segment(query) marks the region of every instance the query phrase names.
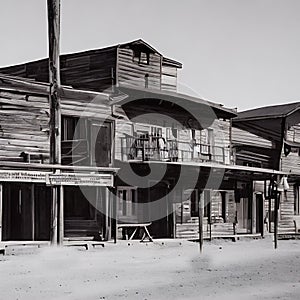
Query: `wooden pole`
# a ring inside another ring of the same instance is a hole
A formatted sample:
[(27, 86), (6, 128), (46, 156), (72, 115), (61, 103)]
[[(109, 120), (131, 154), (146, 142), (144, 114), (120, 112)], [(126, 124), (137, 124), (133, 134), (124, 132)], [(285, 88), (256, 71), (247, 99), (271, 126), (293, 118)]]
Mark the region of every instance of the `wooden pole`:
[(277, 249), (278, 245), (278, 214), (279, 198), (279, 193), (277, 192), (275, 197), (275, 201), (274, 206), (275, 206), (274, 211), (274, 248)]
[(115, 222), (115, 231), (114, 242), (116, 245), (117, 241), (118, 227), (118, 200), (117, 196), (118, 198), (118, 193), (117, 193), (118, 191), (116, 190), (116, 195), (114, 197), (114, 205), (113, 205), (115, 212), (114, 210)]
[[(48, 22), (49, 56), (49, 73), (50, 93), (49, 97), (50, 109), (50, 119), (49, 123), (50, 135), (50, 164), (60, 164), (60, 139), (59, 135), (60, 129), (59, 95), (60, 81), (60, 68), (59, 57), (60, 49), (59, 45), (60, 35), (60, 0), (47, 0), (48, 8)], [(57, 226), (58, 194), (58, 187), (52, 187), (52, 205), (51, 214), (52, 218), (51, 227), (51, 243), (55, 245), (57, 244), (57, 240), (58, 230)]]
[(31, 231), (32, 237), (32, 241), (36, 240), (35, 239), (35, 204), (34, 189), (35, 191), (34, 186), (34, 184), (32, 184), (31, 187), (31, 226), (32, 230)]
[(203, 190), (200, 194), (199, 201), (199, 207), (198, 211), (199, 221), (199, 241), (200, 253), (202, 253), (203, 249), (203, 220), (204, 202), (204, 193)]
[(64, 185), (60, 186), (59, 199), (59, 216), (58, 231), (59, 229), (58, 241), (59, 245), (63, 245), (64, 235), (64, 186), (62, 186)]

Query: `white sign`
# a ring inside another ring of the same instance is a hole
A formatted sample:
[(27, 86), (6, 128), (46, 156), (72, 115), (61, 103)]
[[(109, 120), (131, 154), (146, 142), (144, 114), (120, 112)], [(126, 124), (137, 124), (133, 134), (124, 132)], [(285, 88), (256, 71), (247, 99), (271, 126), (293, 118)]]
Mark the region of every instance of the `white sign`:
[(87, 186), (113, 186), (113, 175), (111, 174), (92, 174), (66, 173), (63, 173), (59, 174), (52, 174), (47, 176), (47, 184), (54, 185), (65, 185), (74, 186), (78, 185)]
[(0, 170), (0, 181), (9, 182), (18, 182), (41, 183), (45, 183), (46, 179), (46, 174), (48, 174), (44, 172), (28, 171), (10, 171)]
[(108, 174), (104, 173), (100, 174), (99, 173), (95, 174), (73, 173), (61, 173), (55, 174), (48, 172), (26, 171), (4, 170), (0, 170), (0, 182), (38, 183), (45, 183), (48, 185), (64, 185), (75, 186), (79, 185), (86, 186), (113, 186), (114, 182), (112, 174)]

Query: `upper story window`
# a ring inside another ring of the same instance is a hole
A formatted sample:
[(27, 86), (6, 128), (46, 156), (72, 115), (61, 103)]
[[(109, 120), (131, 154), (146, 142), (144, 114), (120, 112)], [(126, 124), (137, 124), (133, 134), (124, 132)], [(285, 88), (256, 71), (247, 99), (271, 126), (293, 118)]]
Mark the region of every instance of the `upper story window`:
[(67, 165), (73, 164), (101, 166), (109, 166), (111, 162), (112, 130), (112, 126), (111, 122), (101, 122), (96, 120), (92, 120), (84, 118), (62, 116), (62, 133), (61, 140), (62, 164)]
[(140, 64), (149, 65), (150, 61), (150, 53), (142, 52), (144, 51), (133, 50), (133, 62), (138, 63), (136, 64)]

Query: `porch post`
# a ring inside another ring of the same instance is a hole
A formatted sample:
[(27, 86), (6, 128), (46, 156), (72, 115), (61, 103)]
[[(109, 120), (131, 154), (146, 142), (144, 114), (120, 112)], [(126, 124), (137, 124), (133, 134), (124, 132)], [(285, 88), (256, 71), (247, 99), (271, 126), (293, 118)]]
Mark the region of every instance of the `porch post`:
[(59, 233), (58, 238), (58, 243), (61, 247), (63, 245), (64, 235), (64, 189), (63, 185), (60, 186), (59, 201), (59, 218), (58, 229)]
[(32, 237), (32, 241), (36, 240), (35, 239), (35, 205), (34, 188), (34, 184), (32, 184), (31, 187), (31, 221), (32, 231), (31, 229)]
[[(105, 240), (110, 240), (111, 236), (111, 227), (110, 220), (109, 220), (111, 215), (110, 211), (111, 209), (111, 203), (110, 194), (108, 189), (106, 186), (105, 191)], [(100, 195), (102, 191), (100, 189)]]
[(199, 204), (198, 214), (199, 220), (199, 241), (200, 253), (202, 253), (203, 249), (203, 220), (204, 202), (204, 191), (202, 191), (201, 193), (200, 191)]
[(277, 192), (275, 197), (275, 201), (274, 216), (274, 248), (277, 249), (278, 245), (278, 211), (279, 201), (279, 197), (280, 197), (278, 192)]
[(116, 193), (113, 198), (114, 198), (114, 203), (113, 207), (114, 209), (115, 225), (115, 232), (114, 241), (115, 245), (117, 242), (118, 226), (118, 198), (117, 191), (115, 188)]
[(52, 196), (51, 215), (51, 244), (56, 245), (57, 245), (58, 239), (58, 216), (58, 188), (57, 186), (53, 186), (52, 189)]

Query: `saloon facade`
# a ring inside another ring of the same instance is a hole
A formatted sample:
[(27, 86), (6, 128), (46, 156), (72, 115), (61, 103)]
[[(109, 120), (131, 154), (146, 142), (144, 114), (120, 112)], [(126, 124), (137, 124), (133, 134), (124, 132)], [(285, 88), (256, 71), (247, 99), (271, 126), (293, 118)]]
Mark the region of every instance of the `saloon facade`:
[[(121, 230), (118, 225), (147, 223), (151, 234), (155, 237), (197, 238), (199, 229), (198, 214), (204, 215), (204, 231), (207, 236), (255, 233), (264, 234), (264, 211), (260, 209), (263, 199), (254, 198), (253, 181), (265, 182), (275, 175), (282, 176), (284, 172), (265, 166), (236, 165), (233, 144), (232, 120), (237, 112), (221, 105), (178, 93), (177, 88), (177, 71), (182, 68), (181, 63), (165, 57), (144, 41), (138, 40), (106, 48), (61, 56), (61, 82), (59, 116), (61, 121), (57, 129), (58, 148), (61, 158), (61, 164), (49, 165), (49, 104), (48, 63), (47, 59), (0, 69), (1, 135), (0, 139), (2, 240), (48, 240), (56, 214), (60, 237), (104, 239), (121, 236)], [(58, 187), (59, 204), (57, 211), (53, 210), (51, 191), (52, 186)], [(199, 197), (204, 197), (205, 208), (199, 211)], [(150, 172), (157, 169), (159, 173)]]

